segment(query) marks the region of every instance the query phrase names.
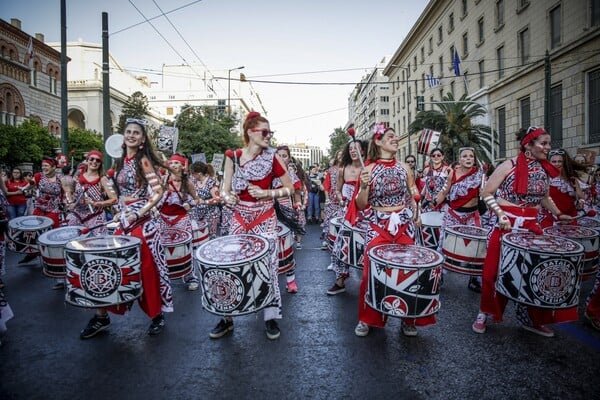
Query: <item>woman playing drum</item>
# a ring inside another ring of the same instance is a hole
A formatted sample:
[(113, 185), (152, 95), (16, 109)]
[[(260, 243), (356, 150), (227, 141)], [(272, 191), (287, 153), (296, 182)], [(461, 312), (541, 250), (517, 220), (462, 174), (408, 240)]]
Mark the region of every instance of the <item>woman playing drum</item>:
[(117, 203), (117, 196), (111, 183), (103, 173), (102, 153), (96, 150), (93, 150), (88, 153), (86, 166), (84, 170), (75, 180), (75, 186), (74, 191), (65, 191), (65, 195), (67, 200), (67, 208), (69, 212), (66, 217), (67, 225), (74, 226), (84, 226), (88, 228), (96, 228), (89, 234), (99, 236), (106, 235), (107, 231), (105, 224), (106, 222), (106, 214), (104, 208), (111, 206)]
[(427, 212), (435, 210), (439, 207), (440, 204), (434, 202), (439, 193), (446, 184), (448, 177), (451, 172), (451, 168), (444, 162), (444, 154), (441, 148), (434, 148), (429, 155), (429, 162), (423, 172), (423, 179), (424, 185), (421, 192), (421, 196), (423, 203), (423, 212)]
[[(568, 215), (572, 217), (576, 217), (579, 210), (583, 209), (585, 201), (584, 196), (579, 183), (577, 170), (585, 168), (574, 163), (568, 154), (563, 148), (557, 150), (551, 150), (548, 154), (550, 163), (560, 172), (559, 176), (550, 179), (549, 184), (549, 195), (562, 214)], [(556, 220), (550, 211), (543, 207), (540, 211), (540, 227), (545, 228), (554, 225)]]
[[(444, 200), (448, 199), (448, 204), (441, 207), (444, 214), (442, 222), (438, 251), (442, 250), (444, 235), (444, 228), (456, 225), (464, 225), (481, 227), (481, 221), (477, 206), (481, 184), (483, 177), (483, 172), (478, 167), (474, 148), (470, 147), (460, 148), (458, 153), (459, 159), (459, 163), (457, 167), (450, 172), (447, 182), (437, 196), (433, 201), (433, 205), (443, 204)], [(472, 276), (469, 281), (468, 288), (473, 291), (477, 292), (481, 292), (481, 286), (476, 276)]]
[[(346, 144), (342, 153), (340, 166), (338, 170), (337, 188), (336, 195), (342, 208), (341, 212), (345, 217), (346, 223), (343, 223), (340, 231), (344, 229), (349, 229), (347, 222), (355, 223), (355, 221), (348, 221), (353, 217), (346, 218), (348, 211), (350, 202), (354, 197), (354, 192), (358, 182), (361, 170), (361, 159), (365, 157), (366, 143), (359, 140), (355, 141), (353, 140)], [(336, 256), (342, 243), (343, 235), (339, 232), (332, 251), (331, 262), (334, 271), (336, 275), (336, 279), (332, 287), (327, 291), (327, 295), (334, 295), (345, 292), (345, 281), (350, 277), (349, 265), (340, 260)], [(351, 210), (356, 210), (352, 207)]]
[(206, 223), (208, 227), (209, 238), (215, 238), (219, 230), (219, 224), (221, 220), (221, 210), (220, 205), (222, 201), (219, 191), (219, 185), (216, 179), (210, 174), (208, 164), (199, 161), (192, 164), (191, 168), (192, 180), (196, 193), (201, 201), (191, 210), (191, 215), (194, 220), (199, 223)]
[[(190, 233), (199, 228), (196, 221), (191, 218), (189, 212), (196, 204), (206, 204), (206, 201), (199, 198), (191, 181), (185, 172), (188, 162), (187, 158), (179, 154), (173, 154), (168, 161), (169, 170), (164, 177), (164, 186), (166, 190), (163, 196), (160, 206), (160, 217), (158, 220), (158, 227), (162, 235), (169, 229), (174, 229)], [(187, 285), (188, 290), (193, 291), (199, 289), (199, 280), (195, 270), (194, 265), (192, 265), (192, 270), (182, 278)]]
[[(172, 288), (169, 279), (161, 241), (155, 221), (152, 216), (152, 210), (160, 201), (164, 192), (157, 172), (161, 165), (161, 161), (153, 151), (146, 129), (145, 120), (129, 118), (125, 122), (125, 126), (122, 158), (117, 161), (115, 173), (119, 196), (121, 228), (115, 233), (130, 235), (141, 239), (141, 260), (143, 293), (138, 300), (141, 308), (152, 320), (147, 332), (150, 335), (156, 335), (161, 332), (165, 324), (163, 312), (173, 312)], [(110, 326), (110, 320), (106, 309), (98, 308), (95, 315), (80, 334), (81, 339), (90, 338)], [(124, 314), (129, 307), (115, 306), (108, 309), (117, 314)]]
[[(540, 205), (549, 210), (561, 221), (571, 221), (572, 217), (562, 214), (549, 196), (549, 176), (553, 178), (558, 176), (558, 172), (547, 159), (550, 148), (550, 136), (543, 128), (531, 127), (527, 129), (521, 129), (517, 135), (521, 149), (519, 155), (502, 163), (491, 175), (482, 192), (483, 199), (493, 213), (490, 225), (493, 227), (489, 236), (487, 253), (483, 269), (483, 281), (479, 313), (471, 328), (477, 333), (485, 333), (487, 315), (492, 315), (494, 322), (500, 322), (508, 300), (504, 295), (496, 292), (495, 285), (498, 275), (502, 236), (512, 229), (523, 229), (538, 234), (543, 234), (537, 220)], [(555, 334), (545, 324), (578, 320), (576, 308), (556, 309), (545, 309), (517, 303), (517, 316), (524, 329), (549, 338)]]
[(6, 197), (7, 189), (4, 180), (0, 179), (0, 289), (4, 288), (4, 284), (1, 277), (5, 274), (6, 241), (7, 226), (9, 217), (8, 211), (9, 203)]
[[(292, 196), (294, 189), (284, 164), (269, 145), (273, 133), (270, 129), (269, 122), (257, 112), (249, 112), (243, 125), (245, 147), (241, 151), (240, 157), (235, 157), (239, 163), (234, 169), (234, 162), (230, 157), (226, 158), (224, 174), (224, 184), (223, 197), (227, 204), (234, 206), (233, 218), (230, 223), (230, 234), (256, 234), (268, 239), (270, 244), (270, 274), (273, 296), (273, 301), (264, 308), (264, 316), (267, 337), (272, 340), (277, 339), (280, 335), (280, 330), (276, 320), (281, 318), (281, 299), (278, 282), (278, 270), (279, 266), (277, 250), (278, 235), (277, 230), (277, 220), (272, 199)], [(222, 337), (233, 330), (233, 319), (225, 315), (210, 333), (210, 337), (214, 339)], [(282, 184), (282, 189), (270, 189), (274, 178), (279, 178)]]
[(325, 240), (329, 232), (329, 226), (331, 219), (337, 216), (341, 210), (341, 206), (339, 198), (337, 195), (337, 188), (338, 174), (340, 170), (339, 164), (340, 166), (342, 152), (338, 150), (334, 160), (331, 160), (330, 165), (325, 174), (325, 178), (323, 184), (326, 200), (325, 199), (324, 220), (321, 240), (323, 240), (322, 249), (327, 249), (327, 242)]
[[(375, 132), (369, 144), (368, 159), (368, 164), (360, 175), (360, 188), (355, 200), (358, 209), (363, 210), (365, 218), (370, 223), (367, 230), (365, 255), (376, 245), (391, 243), (402, 244), (414, 244), (415, 232), (415, 222), (419, 221), (418, 199), (419, 195), (415, 186), (411, 168), (395, 159), (399, 137), (391, 127)], [(371, 327), (384, 327), (387, 320), (387, 316), (368, 306), (365, 300), (369, 277), (370, 260), (365, 256), (363, 272), (359, 295), (359, 321), (354, 332), (358, 336), (367, 336)], [(436, 323), (435, 314), (426, 317), (402, 319), (402, 331), (405, 336), (417, 336), (416, 326), (424, 326)]]

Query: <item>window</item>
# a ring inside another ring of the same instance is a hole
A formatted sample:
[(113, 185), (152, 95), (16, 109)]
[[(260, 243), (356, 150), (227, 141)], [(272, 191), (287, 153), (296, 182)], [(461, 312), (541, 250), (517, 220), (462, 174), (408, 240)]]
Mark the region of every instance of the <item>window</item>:
[(468, 13), (467, 4), (468, 0), (462, 0), (461, 5), (461, 16), (464, 18), (467, 14)]
[(479, 68), (479, 86), (480, 88), (484, 87), (485, 83), (485, 77), (484, 60), (480, 60), (478, 64)]
[(381, 109), (380, 111), (380, 115), (389, 115), (389, 109)]
[(449, 21), (448, 31), (449, 33), (453, 31), (454, 29), (454, 15), (455, 14), (451, 13), (449, 15)]
[(425, 57), (425, 50), (423, 45), (420, 50), (420, 63), (423, 64)]
[(499, 79), (504, 77), (504, 46), (502, 46), (496, 49), (496, 55), (498, 66), (497, 64), (498, 76)]
[(383, 102), (389, 102), (389, 96), (380, 96), (380, 101)]
[(600, 25), (600, 0), (591, 0), (591, 26), (596, 26)]
[(484, 17), (481, 17), (478, 21), (478, 44), (479, 44), (483, 43), (485, 39), (484, 30)]
[(416, 71), (417, 67), (417, 57), (415, 54), (413, 61), (413, 71)]
[(450, 84), (450, 92), (453, 96), (454, 98), (455, 90), (455, 83), (453, 80)]
[(519, 32), (519, 38), (518, 47), (521, 65), (524, 65), (529, 62), (530, 54), (530, 36), (528, 28), (527, 28)]
[(166, 115), (173, 115), (173, 107), (167, 107), (166, 110)]
[(561, 41), (561, 9), (560, 5), (550, 11), (550, 44), (551, 50), (559, 46)]
[(438, 29), (438, 45), (442, 43), (443, 39), (443, 28), (441, 24)]
[(440, 77), (443, 77), (444, 73), (444, 68), (443, 70), (444, 63), (443, 56), (440, 56), (439, 59), (439, 65)]
[(50, 76), (49, 85), (49, 89), (50, 93), (55, 94), (57, 94), (57, 78), (54, 76)]
[(433, 51), (433, 39), (431, 36), (428, 41), (428, 54), (431, 54)]
[(31, 85), (35, 87), (37, 87), (38, 83), (38, 73), (37, 75), (38, 69), (38, 63), (36, 62), (34, 62), (30, 73), (31, 75)]
[(469, 52), (468, 47), (468, 32), (465, 32), (463, 35), (462, 39), (463, 43), (463, 56), (467, 56)]
[(520, 105), (520, 127), (526, 127), (524, 128), (531, 126), (530, 109), (530, 99), (529, 97), (525, 97), (519, 101)]
[(407, 74), (407, 79), (411, 77), (410, 76), (411, 66), (409, 62), (406, 70)]
[(549, 132), (551, 136), (551, 142), (552, 148), (558, 148), (562, 147), (562, 100), (562, 85), (558, 85), (551, 88), (550, 103), (550, 123)]
[(496, 23), (496, 29), (501, 29), (504, 24), (504, 0), (497, 0), (496, 3), (495, 11)]
[(505, 106), (501, 108), (497, 109), (496, 116), (497, 114), (497, 128), (499, 147), (499, 151), (498, 158), (506, 158), (506, 111)]
[(174, 95), (170, 95), (169, 94), (168, 99), (173, 100), (175, 99), (175, 96)]
[(422, 83), (422, 87), (421, 92), (422, 94), (425, 90), (425, 83), (426, 79), (425, 77), (425, 73), (422, 73), (421, 79)]
[(600, 142), (600, 69), (592, 71), (588, 74), (588, 101), (587, 120), (589, 143), (596, 143)]

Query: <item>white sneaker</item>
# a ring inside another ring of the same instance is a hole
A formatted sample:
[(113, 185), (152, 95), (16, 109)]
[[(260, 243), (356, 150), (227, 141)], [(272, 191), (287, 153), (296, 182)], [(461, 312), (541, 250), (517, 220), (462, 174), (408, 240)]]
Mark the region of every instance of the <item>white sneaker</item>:
[(416, 326), (407, 324), (403, 321), (401, 324), (401, 330), (404, 336), (410, 337), (414, 337), (418, 335), (418, 332)]
[(360, 321), (359, 322), (355, 328), (355, 335), (360, 337), (364, 337), (368, 335), (370, 329), (368, 325)]
[(482, 313), (479, 313), (476, 319), (472, 325), (472, 330), (477, 333), (481, 334), (485, 333), (486, 329), (486, 322), (487, 318), (486, 314)]
[(334, 267), (333, 264), (330, 264), (327, 266), (327, 270), (332, 271), (333, 271)]
[(196, 291), (199, 287), (199, 283), (195, 282), (190, 282), (187, 287), (188, 291)]

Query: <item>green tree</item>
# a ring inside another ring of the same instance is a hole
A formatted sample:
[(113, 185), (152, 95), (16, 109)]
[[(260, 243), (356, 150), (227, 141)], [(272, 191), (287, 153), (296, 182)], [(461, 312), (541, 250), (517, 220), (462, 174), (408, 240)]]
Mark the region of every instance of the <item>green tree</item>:
[(144, 94), (139, 91), (135, 91), (129, 98), (122, 108), (122, 112), (119, 118), (119, 122), (117, 126), (117, 132), (124, 132), (125, 123), (126, 118), (144, 118), (148, 115), (149, 111), (149, 103), (147, 98)]
[(348, 135), (346, 131), (343, 128), (339, 127), (335, 128), (334, 132), (330, 134), (330, 138), (329, 142), (330, 144), (329, 149), (329, 153), (328, 155), (329, 159), (334, 159), (337, 152), (343, 150), (344, 146), (348, 143), (350, 137)]
[(60, 147), (60, 142), (58, 138), (49, 133), (47, 128), (41, 126), (36, 121), (26, 120), (17, 127), (6, 125), (0, 125), (0, 158), (6, 165), (16, 165), (23, 162), (39, 163), (44, 156), (55, 156), (55, 149)]
[(228, 149), (238, 148), (242, 146), (242, 138), (237, 135), (234, 128), (237, 124), (236, 116), (230, 116), (212, 107), (199, 107), (186, 105), (181, 109), (185, 111), (177, 116), (176, 120), (179, 131), (179, 143), (176, 152), (188, 155), (202, 153), (206, 154), (207, 162), (211, 162), (213, 154), (218, 153), (223, 153)]
[(479, 160), (487, 163), (491, 163), (491, 127), (481, 124), (474, 124), (473, 120), (485, 116), (487, 112), (484, 106), (466, 99), (466, 95), (455, 101), (453, 94), (447, 93), (442, 100), (447, 103), (434, 103), (438, 110), (430, 110), (419, 112), (408, 128), (412, 136), (426, 128), (441, 131), (440, 146), (448, 157), (455, 159), (459, 148), (464, 147), (473, 147)]
[(77, 162), (82, 162), (84, 153), (94, 149), (99, 151), (103, 151), (103, 138), (96, 132), (78, 128), (69, 128), (69, 149), (73, 159)]

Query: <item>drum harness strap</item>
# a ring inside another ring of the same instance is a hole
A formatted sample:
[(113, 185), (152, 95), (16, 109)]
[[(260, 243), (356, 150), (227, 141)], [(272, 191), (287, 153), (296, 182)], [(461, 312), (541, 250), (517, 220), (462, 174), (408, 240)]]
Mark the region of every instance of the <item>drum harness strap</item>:
[(245, 232), (251, 232), (252, 229), (268, 219), (275, 213), (275, 208), (271, 208), (264, 212), (251, 222), (247, 224), (238, 213), (234, 214), (236, 219), (244, 229)]
[[(469, 211), (469, 214), (465, 215), (460, 215), (456, 212), (461, 212), (458, 210), (453, 210), (452, 208), (448, 208), (448, 213), (459, 222), (460, 225), (468, 225), (467, 223), (470, 218), (471, 218), (471, 214)], [(473, 216), (474, 217), (476, 226), (481, 226), (480, 221), (480, 217), (478, 212), (475, 212)], [(476, 211), (478, 207), (473, 207), (472, 211)]]

